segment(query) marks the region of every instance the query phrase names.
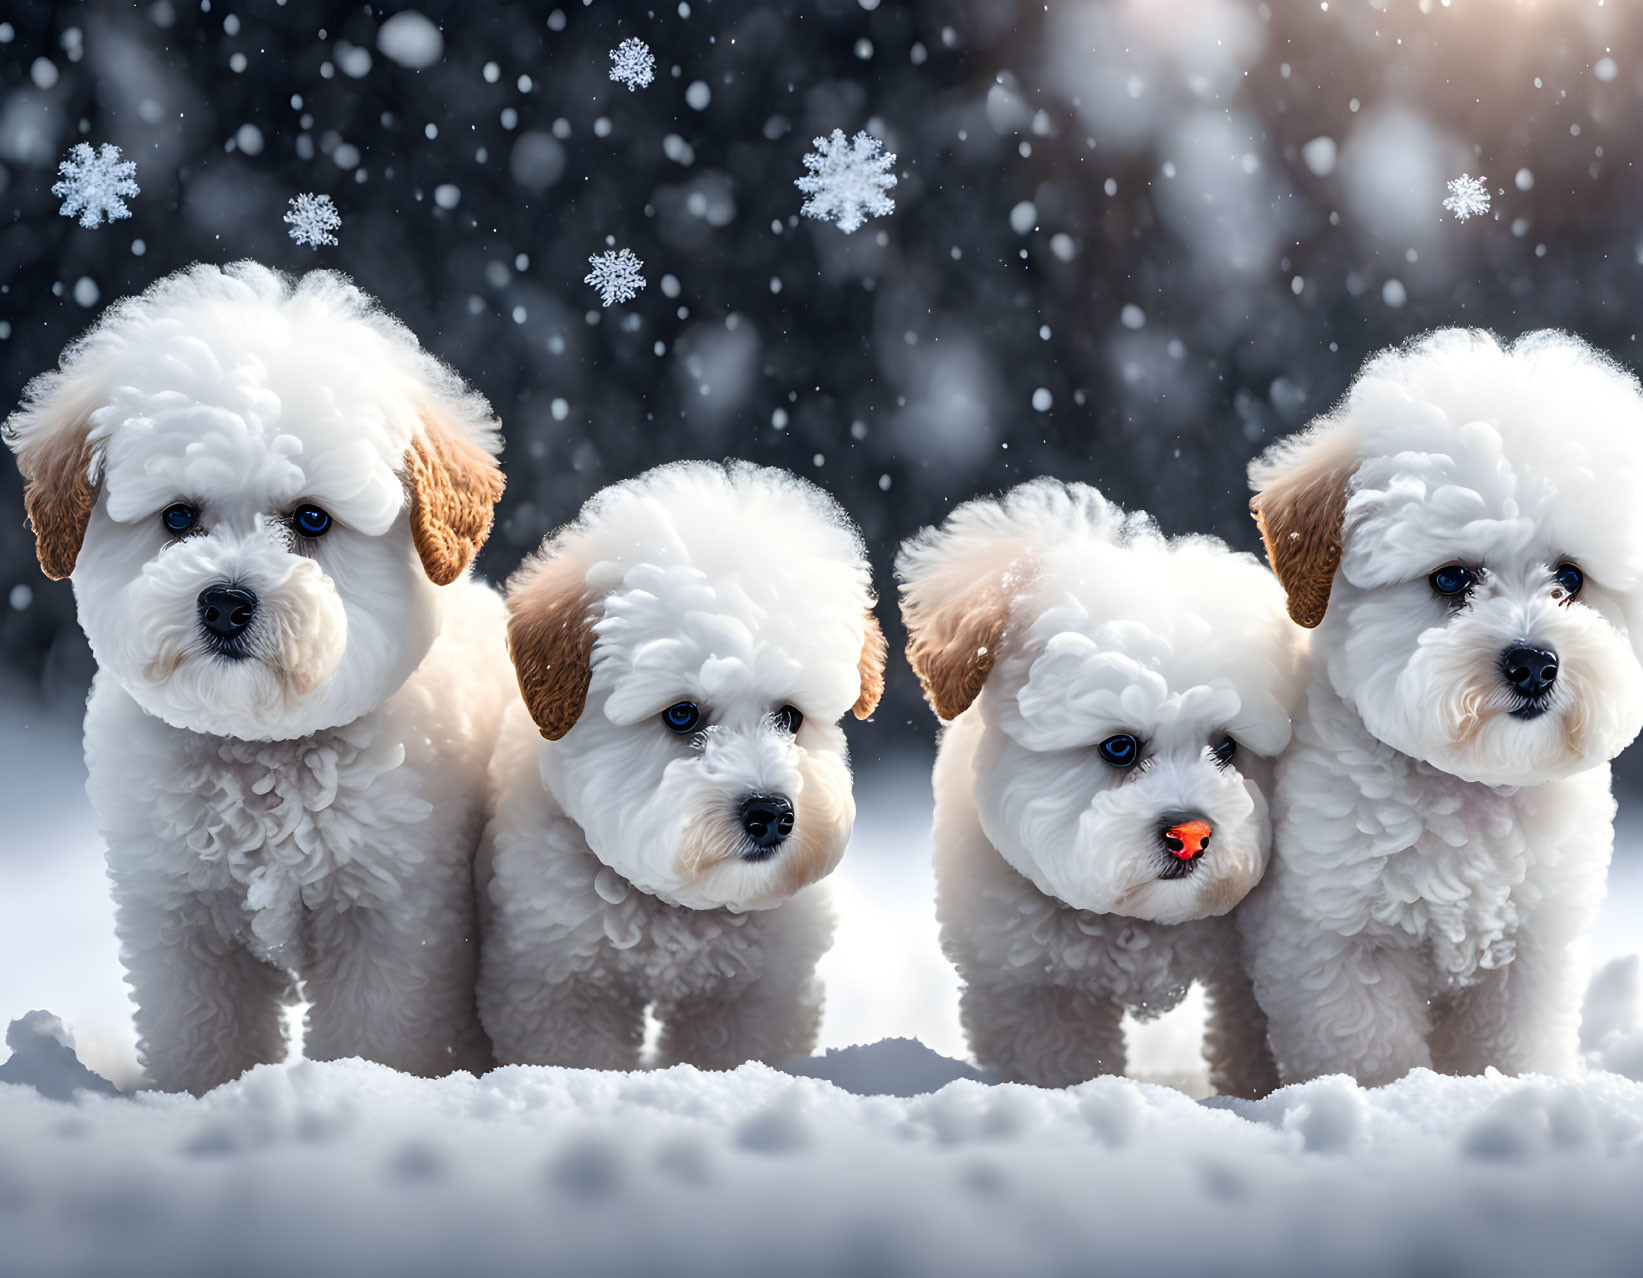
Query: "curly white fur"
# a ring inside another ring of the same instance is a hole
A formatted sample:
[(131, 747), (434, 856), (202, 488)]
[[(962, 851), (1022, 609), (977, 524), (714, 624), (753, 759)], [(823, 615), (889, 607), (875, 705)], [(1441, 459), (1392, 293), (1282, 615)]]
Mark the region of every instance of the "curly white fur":
[[(830, 498), (784, 471), (691, 463), (661, 468), (602, 491), (510, 586), (516, 610), (539, 575), (571, 562), (594, 638), (585, 708), (563, 739), (542, 741), (523, 703), (509, 711), (493, 775), (496, 808), (480, 855), (483, 945), (479, 997), (481, 1016), (501, 1061), (633, 1069), (638, 1064), (645, 1008), (652, 1005), (663, 1027), (661, 1059), (725, 1068), (753, 1058), (779, 1064), (813, 1046), (823, 996), (813, 968), (831, 943), (834, 919), (821, 880), (841, 858), (855, 817), (847, 750), (838, 721), (862, 693), (860, 663), (872, 601), (870, 571), (858, 535)], [(742, 799), (759, 794), (785, 794), (797, 813), (793, 835), (764, 859), (749, 856), (737, 812)], [(702, 728), (684, 737), (667, 730), (661, 712), (681, 700), (701, 707)], [(774, 716), (790, 704), (805, 716), (796, 736), (784, 731)]]
[[(965, 982), (961, 1008), (972, 1051), (983, 1065), (1010, 1079), (1057, 1086), (1125, 1069), (1121, 1014), (1151, 1018), (1175, 1005), (1195, 979), (1209, 988), (1214, 1014), (1209, 1045), (1214, 1080), (1225, 1091), (1254, 1094), (1272, 1082), (1264, 1035), (1227, 915), (1262, 875), (1270, 847), (1265, 789), (1272, 759), (1288, 743), (1299, 631), (1284, 616), (1282, 594), (1266, 569), (1209, 538), (1164, 539), (1145, 515), (1126, 515), (1089, 487), (1039, 479), (994, 500), (972, 501), (904, 546), (898, 562), (905, 613), (915, 639), (996, 593), (1008, 611), (980, 697), (944, 730), (934, 776), (936, 872), (943, 945)], [(1207, 851), (1185, 873), (1165, 848), (1163, 831), (1186, 814), (1204, 819), (1214, 831)], [(1141, 741), (1140, 762), (1125, 770), (1104, 761), (1096, 747), (1119, 733)], [(1238, 752), (1224, 768), (1211, 752), (1230, 734)]]
[[(79, 616), (99, 666), (85, 722), (90, 793), (105, 835), (123, 959), (136, 1006), (140, 1060), (158, 1087), (203, 1091), (284, 1053), (282, 1006), (301, 996), (310, 1001), (305, 1048), (315, 1058), (361, 1055), (423, 1074), (482, 1066), (489, 1057), (473, 1006), (472, 858), (482, 826), (485, 771), (511, 683), (496, 592), (466, 579), (436, 587), (422, 570), (409, 528), (403, 458), (428, 413), (487, 454), (500, 447), (489, 408), (343, 277), (318, 271), (295, 282), (252, 263), (186, 270), (115, 306), (30, 388), (6, 435), (14, 449), (84, 448), (97, 496), (72, 575)], [(213, 651), (199, 619), (201, 590), (230, 583), (256, 592), (256, 613), (240, 660)], [(320, 504), (335, 520), (322, 540), (294, 537), (289, 513), (299, 501)], [(180, 537), (165, 528), (160, 512), (179, 502), (198, 509), (199, 523)]]
[[(1251, 467), (1256, 490), (1293, 482), (1321, 465), (1349, 478), (1339, 570), (1312, 648), (1316, 665), (1295, 742), (1278, 765), (1274, 865), (1241, 914), (1257, 990), (1286, 1081), (1343, 1071), (1368, 1084), (1393, 1080), (1411, 1069), (1567, 1073), (1575, 1068), (1584, 940), (1602, 893), (1614, 809), (1606, 766), (1643, 725), (1643, 506), (1643, 398), (1634, 379), (1574, 337), (1538, 332), (1506, 346), (1481, 331), (1443, 330), (1372, 359), (1334, 413)], [(1503, 650), (1522, 644), (1556, 652), (1561, 666), (1543, 713), (1528, 718), (1502, 674)], [(1455, 563), (1480, 574), (1469, 596), (1451, 601), (1434, 593), (1428, 574)], [(1566, 563), (1583, 570), (1585, 585), (1571, 598), (1553, 576)]]

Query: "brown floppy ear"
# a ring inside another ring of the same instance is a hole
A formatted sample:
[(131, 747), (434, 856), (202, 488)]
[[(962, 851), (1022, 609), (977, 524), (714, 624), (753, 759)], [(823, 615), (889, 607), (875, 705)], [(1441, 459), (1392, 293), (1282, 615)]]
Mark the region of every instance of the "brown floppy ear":
[(583, 710), (591, 677), (591, 656), (594, 642), (593, 599), (587, 587), (585, 566), (574, 556), (564, 554), (527, 563), (510, 582), (507, 600), (509, 619), (507, 630), (508, 648), (523, 699), (544, 739), (559, 740), (573, 728)]
[(912, 607), (904, 594), (903, 615), (909, 634), (906, 656), (939, 718), (951, 721), (968, 708), (979, 694), (991, 670), (1009, 618), (1009, 597), (1002, 583), (981, 583), (975, 590), (952, 601), (948, 607), (928, 611)]
[(67, 373), (53, 372), (43, 375), (25, 389), (23, 406), (5, 423), (4, 437), (17, 454), (19, 469), (25, 480), (24, 505), (35, 537), (38, 561), (45, 576), (59, 581), (72, 575), (96, 499), (96, 487), (92, 477), (95, 460), (87, 443), (92, 412), (103, 403), (99, 382), (69, 377)]
[(908, 633), (906, 656), (938, 717), (949, 722), (969, 708), (987, 681), (1009, 623), (1012, 598), (1030, 585), (1038, 569), (1028, 542), (998, 502), (980, 500), (958, 507), (940, 527), (926, 529), (904, 542), (897, 557), (897, 573), (901, 580), (901, 614)]
[(448, 585), (464, 574), (491, 531), (494, 506), (502, 494), (504, 482), (497, 459), (484, 447), (444, 421), (435, 411), (425, 410), (420, 415), (424, 429), (414, 436), (404, 458), (404, 475), (410, 498), (410, 519), (415, 547), (427, 576), (437, 585)]
[(1323, 620), (1342, 553), (1343, 529), (1350, 480), (1360, 461), (1352, 434), (1344, 424), (1326, 422), (1291, 440), (1281, 442), (1250, 466), (1251, 483), (1258, 491), (1249, 506), (1262, 535), (1270, 565), (1287, 593), (1289, 615), (1299, 626), (1314, 628)]
[(870, 608), (866, 617), (866, 625), (858, 666), (860, 694), (852, 709), (853, 716), (860, 721), (868, 718), (874, 711), (882, 696), (884, 685), (884, 675), (887, 659), (887, 645), (881, 626)]
[(37, 558), (43, 573), (52, 580), (62, 580), (72, 575), (96, 498), (96, 491), (89, 477), (91, 460), (84, 441), (85, 430), (48, 440), (20, 455), (19, 464), (26, 481), (24, 500), (28, 517), (36, 539)]

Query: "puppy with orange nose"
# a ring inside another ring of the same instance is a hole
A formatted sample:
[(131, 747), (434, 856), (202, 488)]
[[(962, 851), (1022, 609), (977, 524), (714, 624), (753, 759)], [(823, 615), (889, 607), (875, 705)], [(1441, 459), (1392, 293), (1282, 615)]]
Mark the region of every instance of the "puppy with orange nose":
[(751, 1059), (780, 1064), (813, 1048), (823, 1002), (815, 964), (832, 943), (833, 915), (821, 880), (838, 865), (855, 813), (842, 716), (868, 717), (881, 692), (884, 652), (864, 549), (852, 523), (822, 490), (786, 472), (743, 464), (680, 463), (614, 485), (595, 496), (509, 583), (509, 645), (523, 699), (508, 714), (492, 775), (494, 813), (479, 853), (482, 932), (479, 1012), (501, 1062), (630, 1069), (639, 1066), (647, 1006), (661, 1024), (660, 1061), (726, 1069)]
[(1150, 1019), (1178, 1004), (1195, 981), (1206, 987), (1212, 1012), (1206, 1043), (1211, 1082), (1221, 1093), (1254, 1096), (1271, 1089), (1277, 1077), (1230, 913), (1259, 880), (1267, 864), (1271, 834), (1267, 805), (1274, 758), (1289, 741), (1301, 632), (1285, 615), (1283, 592), (1265, 567), (1205, 536), (1166, 539), (1145, 514), (1127, 514), (1087, 486), (1040, 479), (994, 499), (973, 500), (904, 544), (898, 562), (910, 660), (944, 726), (934, 773), (937, 904), (943, 947), (964, 981), (960, 1013), (976, 1061), (1005, 1080), (1057, 1087), (1126, 1069), (1123, 1014)]

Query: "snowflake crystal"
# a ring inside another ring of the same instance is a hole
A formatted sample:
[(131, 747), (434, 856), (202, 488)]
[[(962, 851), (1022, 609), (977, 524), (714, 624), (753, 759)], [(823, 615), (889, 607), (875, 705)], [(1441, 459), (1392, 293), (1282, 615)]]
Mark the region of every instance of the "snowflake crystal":
[(624, 248), (619, 251), (610, 251), (588, 258), (592, 269), (583, 282), (598, 289), (604, 307), (608, 307), (614, 302), (627, 302), (647, 285), (640, 272), (645, 264), (628, 249)]
[(316, 250), (322, 245), (336, 245), (338, 241), (332, 232), (340, 228), (341, 218), (329, 195), (322, 194), (302, 193), (292, 198), (282, 220), (290, 226), (289, 236), (299, 244), (305, 244)]
[(98, 228), (105, 219), (109, 222), (130, 217), (131, 213), (122, 197), (140, 195), (140, 189), (135, 179), (135, 162), (120, 160), (121, 148), (111, 144), (103, 144), (95, 152), (89, 144), (82, 142), (74, 145), (59, 166), (60, 180), (52, 185), (51, 192), (64, 200), (59, 212), (64, 216), (78, 216), (79, 225), (87, 229)]
[(631, 37), (622, 41), (616, 49), (610, 50), (611, 65), (609, 75), (610, 80), (624, 84), (631, 92), (650, 84), (653, 79), (655, 63), (654, 56), (644, 41), (636, 37)]
[(817, 152), (805, 154), (802, 161), (810, 172), (794, 181), (799, 190), (809, 196), (800, 210), (805, 216), (832, 221), (846, 234), (853, 232), (868, 218), (894, 212), (894, 202), (886, 193), (898, 180), (889, 170), (897, 157), (892, 153), (880, 153), (880, 140), (860, 131), (848, 143), (842, 131), (835, 128), (830, 137), (819, 137), (812, 140)]
[(1466, 221), (1470, 216), (1487, 214), (1491, 209), (1491, 196), (1485, 184), (1486, 178), (1482, 175), (1476, 178), (1463, 173), (1461, 177), (1449, 181), (1447, 185), (1450, 194), (1442, 203), (1442, 207), (1454, 214), (1457, 220)]

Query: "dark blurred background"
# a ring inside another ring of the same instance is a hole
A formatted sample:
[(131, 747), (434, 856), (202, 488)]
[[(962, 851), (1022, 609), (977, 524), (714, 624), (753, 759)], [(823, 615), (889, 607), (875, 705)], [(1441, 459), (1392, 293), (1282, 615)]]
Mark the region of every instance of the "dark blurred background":
[[(1043, 472), (1091, 482), (1174, 530), (1205, 529), (1254, 550), (1242, 473), (1249, 456), (1333, 402), (1368, 352), (1435, 324), (1571, 328), (1636, 367), (1635, 307), (1643, 280), (1641, 18), (1620, 0), (1121, 0), (844, 0), (422, 4), (379, 41), (397, 6), (238, 0), (64, 3), (8, 2), (0, 11), (0, 391), (5, 408), (110, 301), (190, 262), (254, 257), (292, 271), (326, 266), (350, 273), (489, 397), (504, 421), (509, 489), (481, 568), (496, 581), (599, 486), (670, 458), (735, 455), (792, 468), (831, 489), (862, 524), (876, 562), (886, 627), (899, 650), (890, 567), (898, 540), (963, 499)], [(40, 576), (23, 520), (19, 476), (0, 462), (0, 683), (70, 710), (91, 673), (67, 586)], [(803, 153), (832, 128), (873, 131), (897, 157), (896, 211), (851, 234), (798, 216)], [(55, 165), (76, 140), (121, 145), (142, 186), (130, 219), (89, 231), (56, 214)], [(876, 723), (854, 733), (859, 758), (929, 741), (934, 723), (899, 659)], [(630, 303), (603, 310), (582, 276), (608, 246), (641, 256), (649, 286)], [(343, 218), (334, 249), (293, 244), (281, 215), (298, 192), (329, 193)], [(633, 35), (656, 53), (656, 82), (633, 93), (608, 78), (610, 48)], [(1449, 179), (1485, 175), (1493, 211), (1462, 223), (1441, 208)]]

